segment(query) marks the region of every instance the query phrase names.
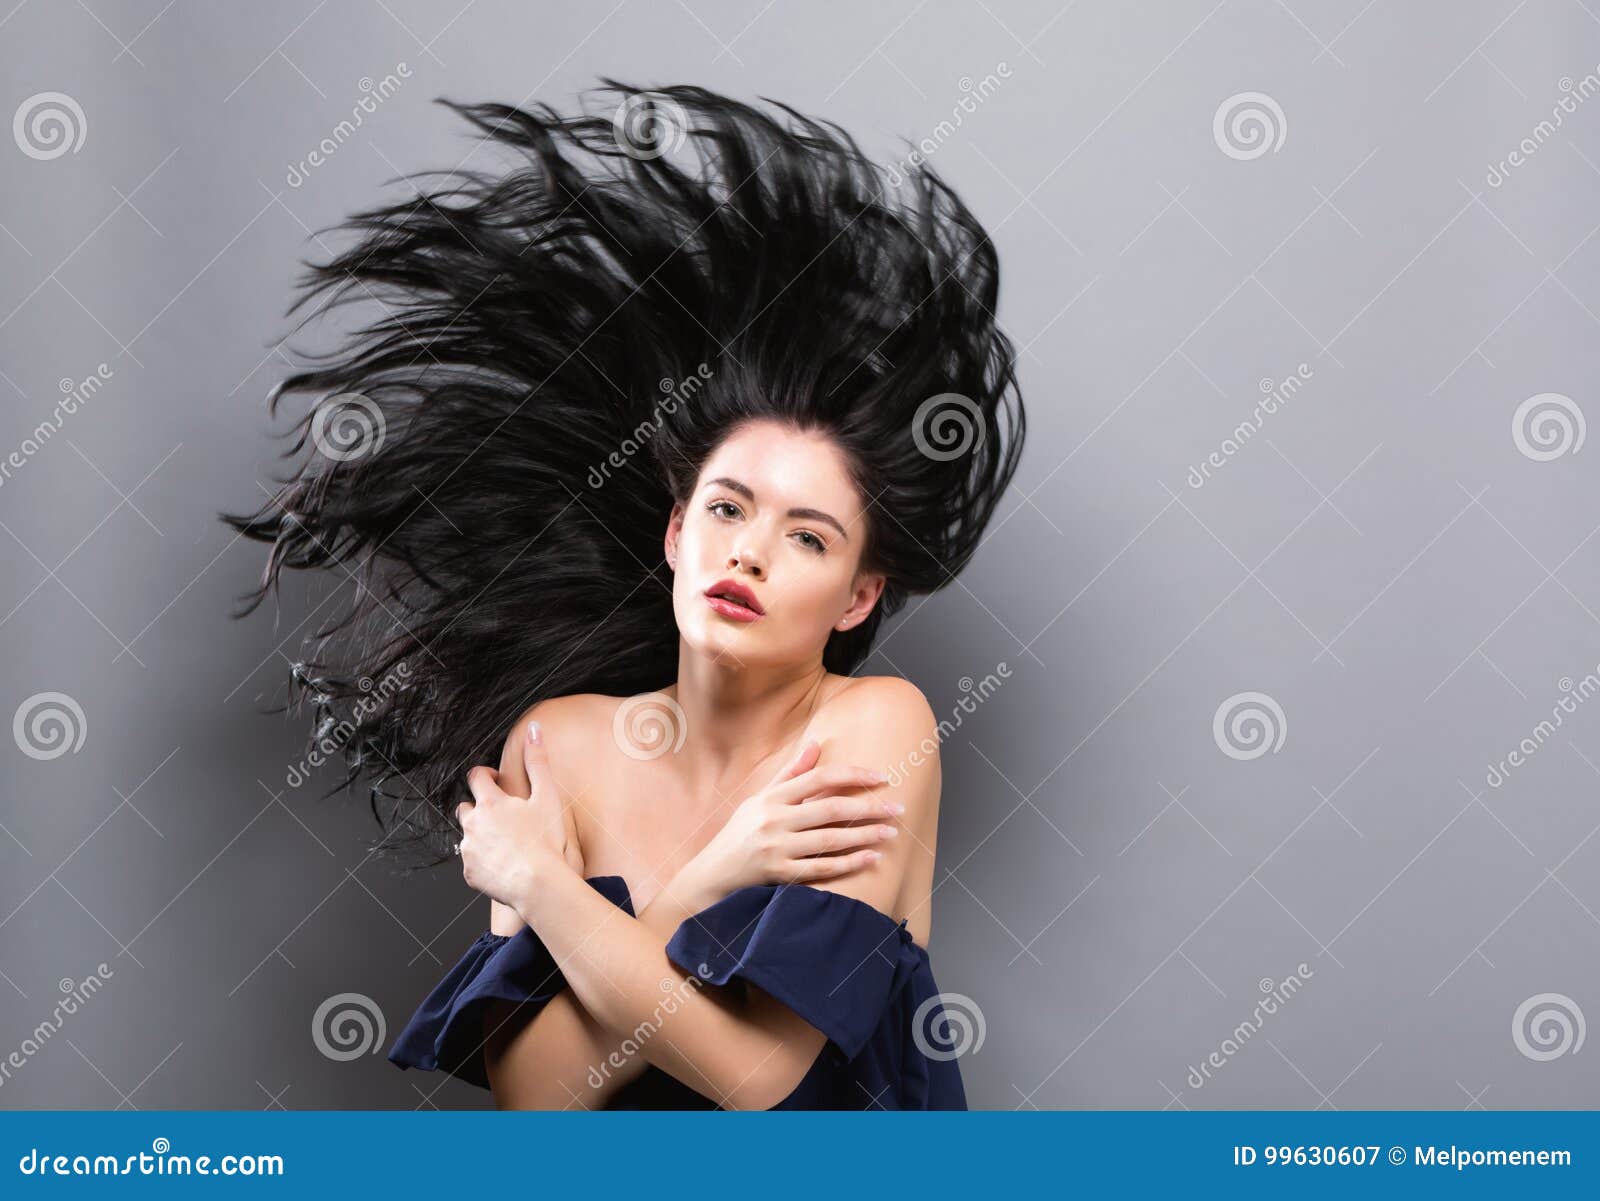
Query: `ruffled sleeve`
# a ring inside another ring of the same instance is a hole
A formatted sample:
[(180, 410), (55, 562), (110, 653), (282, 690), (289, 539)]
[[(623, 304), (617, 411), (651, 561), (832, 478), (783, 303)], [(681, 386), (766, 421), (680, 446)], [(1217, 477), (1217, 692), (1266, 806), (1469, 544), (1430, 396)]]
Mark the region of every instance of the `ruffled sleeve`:
[(823, 1033), (850, 1059), (854, 1059), (875, 1031), (904, 976), (904, 945), (912, 940), (904, 926), (877, 909), (854, 898), (802, 885), (744, 887), (680, 924), (666, 948), (667, 955), (678, 968), (711, 984), (726, 985), (735, 980), (758, 986)]
[[(484, 1043), (483, 1012), (492, 999), (522, 1003), (522, 1011), (531, 1017), (567, 985), (555, 960), (531, 928), (524, 926), (516, 935), (502, 935), (487, 931), (481, 932), (458, 961), (427, 996), (390, 1048), (387, 1058), (402, 1069), (443, 1070), (479, 1087), (489, 1087), (482, 1054)], [(631, 899), (625, 880), (619, 876), (590, 877), (586, 882), (628, 914), (633, 915)]]

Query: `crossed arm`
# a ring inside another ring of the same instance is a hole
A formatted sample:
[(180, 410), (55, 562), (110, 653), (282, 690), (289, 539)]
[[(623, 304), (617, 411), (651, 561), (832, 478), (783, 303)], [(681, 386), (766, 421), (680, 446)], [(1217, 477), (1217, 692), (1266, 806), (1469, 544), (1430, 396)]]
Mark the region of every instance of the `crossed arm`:
[[(490, 1003), (484, 1015), (484, 1051), (486, 1072), (498, 1109), (600, 1108), (612, 1094), (640, 1075), (649, 1064), (628, 1047), (626, 1038), (607, 1030), (581, 1006), (570, 989), (563, 989), (529, 1020), (523, 1022), (517, 1015), (518, 1004), (497, 1000)], [(679, 923), (705, 906), (676, 900), (671, 882), (639, 913), (639, 920), (665, 944)], [(513, 909), (494, 900), (491, 929), (498, 933), (513, 934), (526, 923)]]
[[(482, 865), (468, 844), (511, 841), (518, 820), (529, 830), (527, 814), (506, 807), (519, 801), (473, 786), (477, 806), (463, 806), (463, 859), (470, 881), (503, 903), (494, 914), (506, 934), (527, 922), (559, 963), (569, 986), (526, 1024), (507, 1020), (514, 1007), (491, 1009), (486, 1020), (486, 1063), (497, 1103), (503, 1107), (595, 1106), (651, 1064), (728, 1108), (770, 1108), (793, 1091), (822, 1050), (826, 1036), (783, 1005), (752, 986), (741, 1001), (722, 991), (703, 987), (666, 958), (665, 947), (677, 925), (716, 899), (687, 867), (635, 919), (591, 889), (548, 838), (519, 838), (515, 869)], [(906, 836), (883, 843), (877, 862), (812, 886), (853, 897), (888, 913), (894, 906), (909, 862), (931, 845), (939, 788), (933, 717), (919, 691), (903, 682), (886, 680), (855, 698), (871, 719), (844, 721), (821, 755), (823, 764), (867, 764), (893, 773), (882, 790), (903, 806)], [(529, 778), (543, 772), (542, 751), (525, 746), (521, 722), (507, 743), (507, 756), (526, 761)], [(660, 1034), (636, 1041), (625, 1068), (599, 1073), (629, 1034), (647, 1025)], [(668, 1018), (662, 1016), (662, 998), (670, 990), (680, 999)], [(531, 806), (541, 804), (539, 786), (530, 778)], [(922, 765), (905, 771), (914, 749)], [(523, 781), (501, 778), (508, 793)]]

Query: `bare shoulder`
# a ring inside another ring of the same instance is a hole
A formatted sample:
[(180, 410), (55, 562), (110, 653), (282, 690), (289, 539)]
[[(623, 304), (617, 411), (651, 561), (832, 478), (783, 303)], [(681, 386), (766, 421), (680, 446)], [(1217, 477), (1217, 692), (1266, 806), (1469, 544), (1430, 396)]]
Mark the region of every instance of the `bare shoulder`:
[(929, 920), (924, 901), (933, 870), (941, 786), (936, 718), (925, 696), (914, 684), (896, 676), (857, 677), (839, 686), (815, 714), (808, 733), (822, 743), (820, 762), (880, 770), (889, 778), (884, 788), (906, 810), (897, 820), (903, 835), (884, 844), (880, 861), (817, 886), (856, 898), (890, 914), (910, 913), (915, 935), (926, 941)]
[[(886, 755), (905, 757), (915, 750), (919, 760), (938, 759), (937, 723), (932, 709), (921, 689), (906, 679), (893, 676), (856, 677), (841, 686), (820, 708), (813, 723), (818, 734), (836, 736), (842, 743), (872, 749), (880, 760)], [(897, 762), (872, 762), (864, 766), (878, 766), (892, 775)]]
[(858, 677), (843, 687), (822, 707), (813, 726), (815, 734), (824, 740), (823, 759), (883, 770), (897, 801), (906, 806), (905, 824), (913, 830), (931, 826), (936, 820), (941, 782), (937, 720), (927, 699), (917, 685), (897, 676)]
[(591, 761), (605, 731), (609, 730), (610, 710), (617, 699), (594, 693), (576, 693), (541, 700), (522, 713), (507, 732), (502, 752), (500, 769), (502, 773), (509, 773), (507, 782), (527, 784), (522, 757), (522, 741), (531, 722), (538, 722), (547, 744), (551, 768), (558, 781), (576, 765)]
[[(499, 761), (499, 785), (510, 794), (527, 797), (532, 791), (523, 756), (523, 743), (530, 722), (537, 721), (545, 738), (550, 768), (558, 786), (569, 796), (586, 792), (585, 766), (595, 762), (595, 731), (599, 718), (609, 722), (607, 703), (616, 699), (588, 693), (568, 695), (541, 700), (519, 715), (506, 734)], [(514, 935), (524, 924), (519, 914), (497, 901), (490, 901), (490, 930), (497, 934)]]
[(931, 707), (921, 689), (910, 681), (898, 676), (862, 676), (849, 678), (849, 682), (839, 689), (831, 703), (860, 706), (864, 705), (881, 707), (885, 710), (919, 716), (923, 715), (932, 716)]

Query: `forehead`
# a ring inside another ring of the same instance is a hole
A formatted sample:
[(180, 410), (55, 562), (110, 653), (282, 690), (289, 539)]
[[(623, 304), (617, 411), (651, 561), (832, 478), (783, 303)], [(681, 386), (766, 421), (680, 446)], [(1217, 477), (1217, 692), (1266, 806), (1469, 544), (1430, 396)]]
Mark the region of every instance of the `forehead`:
[(801, 431), (774, 421), (752, 421), (737, 428), (706, 461), (699, 475), (702, 482), (725, 476), (750, 486), (759, 501), (780, 501), (786, 505), (826, 509), (845, 522), (859, 514), (860, 502), (843, 453), (827, 435), (814, 431)]

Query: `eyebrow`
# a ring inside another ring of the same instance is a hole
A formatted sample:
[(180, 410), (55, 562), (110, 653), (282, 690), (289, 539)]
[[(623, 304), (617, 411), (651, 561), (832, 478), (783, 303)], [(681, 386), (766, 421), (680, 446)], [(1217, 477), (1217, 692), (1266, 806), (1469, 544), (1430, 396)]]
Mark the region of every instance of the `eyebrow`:
[[(812, 508), (797, 507), (787, 510), (787, 517), (815, 520), (829, 524), (847, 541), (849, 536), (842, 524), (828, 513)], [(707, 486), (721, 486), (737, 493), (749, 500), (754, 501), (755, 497), (753, 490), (741, 482), (728, 477), (720, 477), (707, 482)]]

